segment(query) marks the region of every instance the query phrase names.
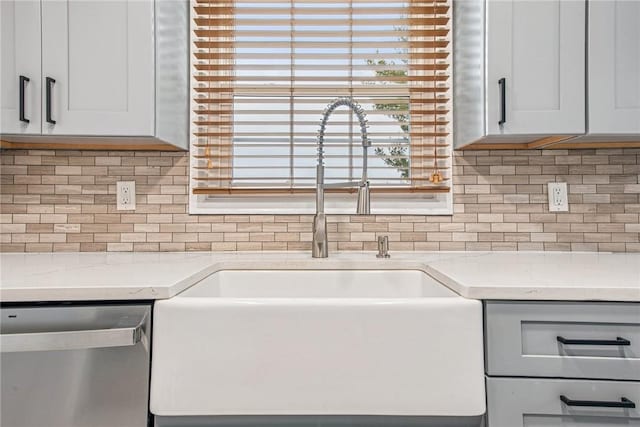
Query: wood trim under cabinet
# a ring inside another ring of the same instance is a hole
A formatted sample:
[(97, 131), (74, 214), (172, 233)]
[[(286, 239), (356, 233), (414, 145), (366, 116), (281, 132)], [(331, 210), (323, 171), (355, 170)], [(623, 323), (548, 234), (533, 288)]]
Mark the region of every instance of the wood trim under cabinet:
[(595, 141), (589, 142), (571, 141), (576, 136), (550, 136), (529, 142), (519, 143), (484, 143), (480, 141), (455, 149), (459, 151), (472, 150), (516, 150), (539, 149), (580, 149), (619, 148), (640, 148), (640, 141)]
[(13, 142), (4, 140), (0, 140), (0, 149), (14, 149), (47, 150), (57, 150), (110, 151), (177, 151), (186, 151), (170, 144), (162, 143), (156, 140), (150, 141), (137, 141), (133, 142), (130, 140), (91, 142), (84, 141), (82, 142)]

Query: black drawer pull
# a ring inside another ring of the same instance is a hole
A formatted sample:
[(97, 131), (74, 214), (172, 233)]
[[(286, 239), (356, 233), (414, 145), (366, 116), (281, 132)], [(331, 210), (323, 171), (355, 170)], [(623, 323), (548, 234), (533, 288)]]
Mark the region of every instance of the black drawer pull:
[(51, 124), (56, 124), (56, 121), (52, 117), (52, 85), (55, 84), (56, 80), (47, 76), (46, 78), (46, 121)]
[(500, 119), (498, 123), (501, 126), (506, 123), (506, 78), (500, 78), (498, 82), (500, 94)]
[(631, 342), (624, 338), (620, 337), (616, 337), (616, 340), (604, 340), (582, 339), (567, 339), (561, 336), (557, 336), (557, 341), (563, 344), (568, 345), (584, 345), (607, 346), (630, 346)]
[(636, 404), (632, 401), (624, 397), (621, 397), (619, 402), (617, 401), (599, 401), (577, 400), (573, 400), (561, 394), (560, 399), (561, 401), (568, 406), (589, 407), (597, 407), (620, 408), (636, 408)]
[(25, 117), (25, 84), (29, 82), (30, 80), (28, 77), (20, 75), (19, 78), (19, 120), (26, 123), (31, 121)]

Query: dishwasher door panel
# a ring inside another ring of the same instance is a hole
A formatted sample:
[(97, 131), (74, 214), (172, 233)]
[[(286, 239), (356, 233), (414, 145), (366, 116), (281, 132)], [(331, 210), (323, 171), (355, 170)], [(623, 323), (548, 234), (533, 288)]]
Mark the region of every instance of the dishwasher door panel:
[(146, 338), (150, 329), (150, 305), (120, 305), (116, 306), (90, 306), (14, 308), (6, 307), (1, 308), (0, 373), (1, 392), (0, 425), (6, 427), (142, 427), (148, 426), (149, 344)]

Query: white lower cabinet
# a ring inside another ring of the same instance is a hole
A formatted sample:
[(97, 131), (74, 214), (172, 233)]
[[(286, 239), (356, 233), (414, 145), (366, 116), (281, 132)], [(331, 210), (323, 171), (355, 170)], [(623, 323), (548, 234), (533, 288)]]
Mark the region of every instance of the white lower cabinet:
[(538, 302), (490, 301), (485, 303), (485, 343), (487, 378), (487, 427), (597, 427), (640, 426), (640, 303), (578, 302)]
[(488, 427), (603, 427), (640, 426), (640, 382), (572, 380), (565, 379), (509, 378), (487, 378), (488, 402)]

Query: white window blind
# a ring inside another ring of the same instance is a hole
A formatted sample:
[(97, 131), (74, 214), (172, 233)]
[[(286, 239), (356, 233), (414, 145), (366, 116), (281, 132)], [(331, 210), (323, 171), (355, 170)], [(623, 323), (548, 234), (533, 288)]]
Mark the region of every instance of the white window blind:
[[(336, 97), (350, 96), (363, 107), (368, 117), (370, 141), (368, 175), (373, 192), (449, 192), (451, 176), (449, 124), (450, 110), (450, 13), (449, 0), (195, 0), (193, 10), (193, 98), (192, 188), (195, 194), (301, 193), (314, 191), (317, 150), (317, 134), (323, 109)], [(347, 107), (336, 110), (329, 121), (325, 138), (326, 182), (360, 178), (362, 150), (357, 119)], [(350, 188), (331, 191), (355, 191)]]

